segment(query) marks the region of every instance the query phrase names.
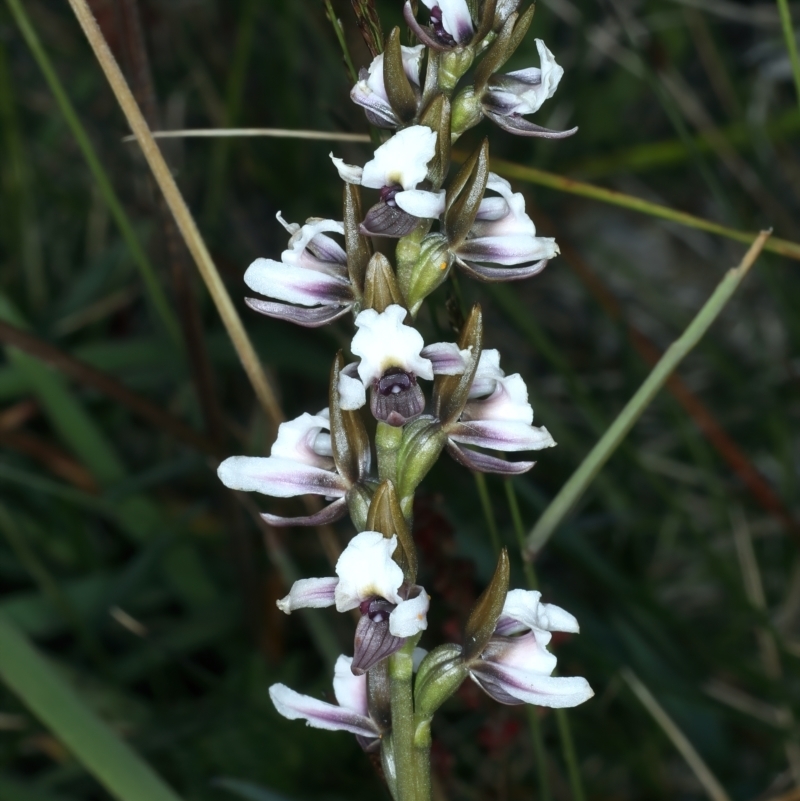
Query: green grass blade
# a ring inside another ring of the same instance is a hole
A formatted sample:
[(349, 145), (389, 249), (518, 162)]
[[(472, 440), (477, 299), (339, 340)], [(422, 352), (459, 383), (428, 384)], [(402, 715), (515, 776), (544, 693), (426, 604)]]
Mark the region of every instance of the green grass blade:
[(798, 53), (788, 0), (777, 0), (777, 3), (787, 49), (789, 54), (798, 102), (800, 106), (800, 57)]
[(680, 362), (700, 340), (731, 298), (762, 250), (769, 233), (765, 232), (757, 237), (738, 267), (728, 272), (712, 295), (679, 339), (670, 346), (643, 384), (564, 486), (527, 536), (525, 556), (530, 559), (538, 552), (573, 507), (659, 391)]
[(47, 83), (72, 133), (103, 196), (140, 273), (156, 316), (163, 325), (175, 346), (181, 347), (180, 329), (172, 308), (159, 282), (154, 270), (112, 185), (107, 173), (99, 159), (86, 130), (80, 120), (20, 0), (5, 0)]
[[(752, 242), (757, 235), (751, 232), (741, 231), (683, 212), (633, 196), (580, 181), (535, 168), (500, 159), (491, 159), (491, 169), (504, 177), (520, 180), (607, 203), (671, 221), (679, 224), (746, 243)], [(777, 238), (770, 238), (764, 246), (765, 250), (796, 260), (800, 260), (800, 243)]]
[(180, 801), (178, 797), (154, 772), (116, 733), (90, 710), (73, 690), (21, 633), (5, 617), (0, 617), (0, 676), (5, 683), (94, 777), (119, 801)]

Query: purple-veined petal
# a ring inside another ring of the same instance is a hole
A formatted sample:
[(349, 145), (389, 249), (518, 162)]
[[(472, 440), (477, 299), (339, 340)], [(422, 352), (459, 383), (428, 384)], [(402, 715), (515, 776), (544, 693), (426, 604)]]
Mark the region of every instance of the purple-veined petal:
[(420, 223), (417, 218), (396, 206), (380, 200), (368, 210), (359, 228), (361, 233), (368, 236), (378, 237), (399, 238), (411, 232)]
[(357, 675), (365, 674), (369, 669), (379, 662), (402, 648), (404, 643), (404, 639), (391, 634), (389, 627), (389, 619), (385, 617), (374, 620), (368, 615), (363, 614), (357, 626), (354, 641), (354, 656), (350, 669)]
[(244, 281), (250, 288), (263, 295), (278, 300), (305, 306), (315, 306), (321, 304), (345, 304), (353, 301), (353, 293), (349, 281), (345, 278), (320, 271), (305, 269), (269, 259), (259, 258), (250, 265), (244, 275)]
[(517, 114), (504, 115), (493, 111), (489, 108), (483, 108), (486, 116), (507, 132), (517, 135), (551, 139), (562, 139), (574, 135), (578, 130), (578, 126), (565, 131), (557, 131), (545, 128), (530, 122), (523, 117)]
[(345, 410), (355, 410), (363, 407), (366, 403), (366, 390), (364, 384), (357, 378), (353, 378), (342, 372), (339, 377), (338, 388), (340, 398), (341, 408)]
[(493, 698), (502, 704), (513, 705), (525, 703), (554, 708), (565, 708), (577, 706), (592, 697), (594, 693), (584, 677), (555, 677), (517, 668), (508, 668), (486, 662), (479, 662), (470, 671), (471, 677)]
[(521, 422), (531, 425), (533, 418), (533, 411), (528, 399), (528, 392), (525, 383), (519, 373), (496, 379), (494, 391), (486, 398), (468, 401), (463, 411), (460, 419), (464, 422), (470, 421), (503, 420)]
[(334, 156), (332, 152), (329, 155), (341, 179), (347, 183), (354, 184), (361, 184), (363, 173), (363, 168), (353, 165), (346, 164), (342, 159)]
[(490, 421), (473, 421), (452, 423), (447, 429), (448, 436), (457, 442), (496, 450), (509, 451), (537, 450), (556, 446), (555, 442), (546, 428), (533, 426), (517, 421), (488, 420)]
[(540, 273), (548, 263), (549, 259), (543, 259), (533, 264), (521, 267), (497, 268), (474, 264), (457, 258), (456, 263), (462, 270), (475, 279), (485, 282), (506, 282), (526, 279)]
[(264, 512), (261, 516), (272, 527), (288, 527), (315, 526), (331, 524), (343, 518), (347, 513), (347, 506), (345, 498), (341, 498), (336, 501), (327, 505), (317, 513), (308, 516), (290, 517), (284, 517)]
[(331, 305), (318, 306), (313, 308), (300, 307), (253, 298), (245, 298), (246, 305), (255, 311), (273, 318), (286, 320), (304, 327), (313, 328), (320, 327), (338, 319), (348, 313), (352, 307), (352, 303), (343, 306)]
[(463, 373), (466, 368), (466, 360), (469, 356), (469, 350), (461, 351), (455, 343), (442, 342), (429, 345), (423, 348), (420, 355), (431, 362), (434, 375), (458, 375)]
[(349, 488), (348, 482), (337, 473), (291, 460), (273, 457), (258, 457), (234, 456), (226, 459), (218, 467), (218, 475), (223, 484), (232, 489), (243, 491), (253, 491), (276, 497), (292, 497), (305, 494), (315, 494), (330, 497), (343, 497)]
[(422, 587), (415, 585), (408, 599), (401, 601), (391, 613), (389, 617), (389, 629), (392, 636), (405, 638), (413, 636), (427, 628), (427, 614), (430, 604), (430, 598)]
[(398, 192), (394, 199), (400, 209), (417, 218), (430, 219), (438, 219), (444, 211), (445, 203), (445, 191), (434, 192), (414, 189)]
[(276, 710), (283, 716), (291, 720), (303, 719), (312, 727), (334, 731), (346, 731), (367, 738), (378, 738), (380, 733), (375, 723), (369, 718), (344, 708), (307, 696), (299, 694), (283, 684), (275, 684), (270, 687), (269, 693)]
[(540, 237), (523, 234), (478, 237), (465, 240), (458, 250), (458, 254), (462, 259), (470, 261), (485, 262), (507, 266), (522, 264), (538, 260), (553, 258), (559, 251), (554, 239), (549, 237)]
[(449, 51), (455, 49), (444, 44), (435, 37), (428, 28), (422, 26), (415, 18), (411, 5), (410, 0), (406, 0), (403, 9), (403, 15), (405, 20), (417, 38), (426, 46), (438, 51)]
[(340, 655), (335, 663), (333, 684), (335, 697), (340, 707), (347, 709), (365, 717), (369, 717), (368, 706), (367, 679), (365, 675), (359, 676), (354, 674), (351, 669), (353, 659), (344, 655)]
[(350, 92), (350, 97), (353, 102), (365, 109), (371, 122), (381, 128), (388, 129), (395, 129), (401, 122), (387, 101), (359, 80)]
[(335, 605), (335, 590), (339, 580), (335, 577), (326, 577), (324, 578), (312, 578), (296, 580), (290, 590), (289, 594), (275, 603), (286, 615), (299, 608), (325, 608)]
[(339, 580), (336, 590), (336, 607), (338, 612), (346, 612), (359, 606), (363, 601), (378, 597), (397, 605), (402, 601), (398, 591), (403, 582), (403, 572), (399, 565), (391, 558), (397, 546), (396, 534), (390, 539), (375, 531), (362, 531), (351, 539), (349, 543), (338, 559), (335, 569)]
[(478, 472), (505, 475), (516, 475), (524, 473), (531, 469), (536, 463), (531, 461), (510, 462), (481, 452), (459, 447), (452, 440), (448, 440), (446, 444), (447, 452), (460, 464), (471, 470)]

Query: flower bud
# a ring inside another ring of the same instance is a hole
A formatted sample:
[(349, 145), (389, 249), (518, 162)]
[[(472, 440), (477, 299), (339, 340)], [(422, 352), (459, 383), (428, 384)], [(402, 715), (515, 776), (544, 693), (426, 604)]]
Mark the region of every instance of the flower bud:
[(358, 297), (363, 292), (366, 269), (372, 253), (371, 241), (360, 233), (360, 227), (362, 216), (359, 187), (354, 184), (345, 183), (343, 193), (343, 220), (347, 258), (347, 268), (351, 283)]
[(481, 100), (475, 93), (474, 87), (468, 85), (455, 98), (452, 105), (451, 132), (451, 140), (454, 141), (466, 131), (479, 123), (484, 118)]
[(460, 79), (469, 69), (473, 62), (475, 54), (473, 47), (468, 46), (461, 49), (453, 50), (442, 54), (440, 63), (439, 82), (442, 89), (447, 92), (452, 92)]
[(451, 121), (451, 108), (449, 99), (444, 94), (438, 94), (429, 104), (420, 118), (420, 124), (427, 126), (437, 133), (436, 153), (428, 166), (428, 178), (435, 189), (440, 187), (446, 175), (450, 162), (451, 133), (450, 129)]
[(364, 288), (364, 308), (371, 308), (382, 313), (389, 306), (394, 304), (403, 305), (403, 301), (392, 266), (386, 257), (380, 253), (375, 253), (370, 260), (367, 267)]
[(485, 139), (463, 166), (447, 190), (445, 205), (444, 224), (444, 231), (451, 248), (455, 249), (464, 242), (474, 222), (484, 195), (489, 175), (489, 156), (488, 139)]
[(446, 278), (452, 265), (454, 258), (449, 249), (447, 239), (442, 234), (433, 233), (424, 237), (420, 245), (415, 263), (406, 273), (406, 284), (404, 291), (408, 307), (412, 315), (416, 314), (425, 298), (433, 292)]
[(454, 644), (443, 644), (429, 653), (420, 665), (415, 683), (415, 710), (417, 717), (423, 720), (429, 720), (440, 706), (455, 693), (468, 674), (468, 670), (461, 655), (461, 648)]
[(464, 637), (463, 660), (468, 662), (482, 653), (495, 630), (496, 625), (503, 608), (508, 591), (510, 572), (510, 567), (507, 550), (502, 548), (496, 569), (490, 583), (481, 595), (475, 605), (465, 626)]
[(405, 516), (410, 515), (414, 492), (439, 457), (447, 438), (438, 422), (430, 417), (422, 417), (405, 426), (402, 440), (398, 453), (398, 481), (397, 488), (401, 508)]

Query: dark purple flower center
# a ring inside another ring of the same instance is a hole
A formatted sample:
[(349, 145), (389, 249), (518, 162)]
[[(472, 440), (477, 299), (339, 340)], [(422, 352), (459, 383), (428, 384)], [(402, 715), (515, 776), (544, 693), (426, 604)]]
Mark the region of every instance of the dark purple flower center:
[(401, 186), (395, 184), (393, 185), (388, 185), (381, 188), (380, 193), (380, 200), (384, 202), (389, 206), (396, 207), (395, 196), (402, 190)]
[(373, 382), (370, 403), (371, 410), (375, 418), (394, 426), (401, 426), (410, 420), (418, 416), (424, 410), (425, 400), (421, 390), (417, 384), (416, 375), (396, 367), (388, 369), (380, 378)]
[(387, 370), (378, 382), (377, 388), (381, 395), (385, 396), (394, 395), (407, 390), (416, 384), (416, 378), (414, 374), (406, 372), (399, 368), (395, 367)]
[(442, 12), (441, 7), (437, 6), (430, 10), (430, 24), (436, 38), (443, 44), (449, 47), (454, 47), (457, 43), (453, 36), (444, 29), (442, 17)]

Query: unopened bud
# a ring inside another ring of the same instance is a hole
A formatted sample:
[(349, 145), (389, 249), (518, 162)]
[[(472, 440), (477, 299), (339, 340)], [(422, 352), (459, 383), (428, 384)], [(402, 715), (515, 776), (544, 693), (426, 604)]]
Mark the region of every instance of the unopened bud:
[(474, 87), (468, 85), (455, 98), (452, 105), (451, 130), (451, 141), (454, 142), (466, 131), (478, 124), (484, 116), (480, 98), (476, 96)]
[(463, 657), (465, 661), (475, 658), (483, 652), (496, 627), (497, 622), (505, 603), (509, 585), (510, 567), (507, 550), (502, 548), (496, 569), (490, 583), (481, 595), (475, 605), (465, 626)]
[(444, 229), (450, 248), (456, 248), (464, 242), (474, 222), (484, 195), (489, 175), (489, 153), (488, 140), (485, 139), (463, 166), (447, 190), (446, 196), (444, 220)]
[(382, 253), (375, 253), (370, 260), (367, 268), (364, 289), (364, 308), (370, 308), (382, 313), (389, 306), (394, 304), (403, 305), (403, 301), (392, 266), (387, 258)]
[(413, 493), (435, 463), (441, 453), (447, 438), (438, 422), (430, 417), (422, 417), (404, 427), (403, 438), (398, 454), (397, 490), (400, 500), (400, 505), (404, 515), (408, 516), (411, 511), (411, 504), (413, 500)]
[(445, 644), (436, 648), (427, 655), (420, 665), (415, 683), (415, 711), (418, 719), (429, 720), (440, 706), (455, 693), (468, 674), (468, 669), (464, 663), (459, 645)]
[(434, 157), (428, 164), (428, 177), (434, 189), (438, 189), (446, 176), (450, 163), (451, 131), (451, 107), (449, 99), (443, 94), (438, 94), (428, 105), (420, 118), (420, 124), (428, 127), (437, 133), (436, 150)]
[(452, 92), (460, 79), (469, 69), (473, 62), (475, 53), (471, 45), (461, 49), (453, 50), (442, 54), (440, 63), (439, 82), (442, 89), (447, 92)]
[(439, 233), (433, 233), (424, 237), (419, 247), (416, 260), (406, 272), (404, 292), (409, 309), (412, 315), (416, 314), (424, 300), (430, 294), (447, 278), (454, 259), (453, 255), (450, 251), (446, 237)]

